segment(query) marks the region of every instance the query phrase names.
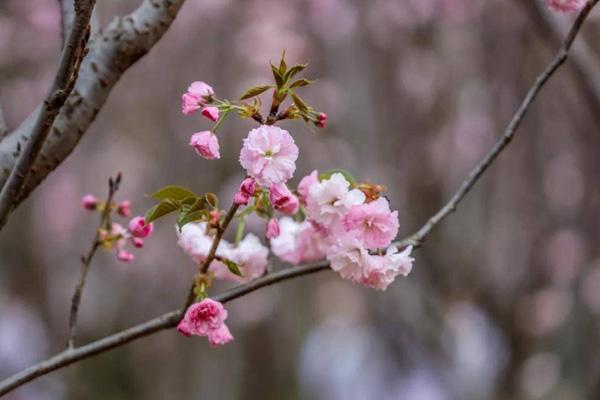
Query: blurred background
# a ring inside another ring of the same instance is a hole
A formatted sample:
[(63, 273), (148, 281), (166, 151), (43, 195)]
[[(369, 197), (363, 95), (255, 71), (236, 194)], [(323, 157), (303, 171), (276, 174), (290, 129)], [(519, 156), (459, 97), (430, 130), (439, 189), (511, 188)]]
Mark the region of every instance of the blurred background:
[[(362, 180), (385, 184), (393, 207), (399, 210), (402, 237), (413, 232), (449, 198), (466, 174), (494, 143), (536, 76), (559, 45), (538, 23), (544, 18), (559, 27), (568, 26), (573, 16), (551, 14), (540, 0), (189, 0), (159, 45), (126, 73), (77, 149), (20, 207), (0, 235), (0, 379), (63, 350), (66, 340), (69, 302), (79, 271), (79, 257), (90, 245), (98, 219), (80, 208), (79, 199), (85, 192), (105, 196), (108, 177), (121, 170), (125, 178), (117, 200), (132, 199), (134, 214), (142, 214), (152, 203), (145, 195), (168, 183), (231, 196), (244, 173), (237, 162), (241, 143), (254, 121), (227, 120), (220, 133), (222, 159), (212, 163), (199, 158), (187, 144), (190, 134), (210, 126), (200, 116), (186, 117), (180, 113), (180, 95), (192, 80), (207, 80), (221, 98), (236, 98), (249, 86), (271, 80), (268, 61), (276, 62), (285, 48), (288, 63), (310, 61), (306, 76), (320, 80), (302, 93), (307, 102), (330, 115), (327, 128), (313, 133), (301, 122), (283, 122), (301, 148), (295, 180), (314, 169), (346, 168)], [(445, 220), (417, 253), (414, 272), (382, 293), (359, 287), (326, 272), (264, 289), (228, 304), (228, 323), (236, 340), (223, 348), (210, 349), (204, 339), (187, 339), (173, 331), (162, 332), (47, 375), (9, 394), (6, 399), (350, 399), (600, 399), (600, 186), (600, 113), (593, 101), (598, 82), (586, 81), (570, 63), (547, 85), (512, 143), (450, 218)], [(181, 306), (196, 267), (178, 246), (173, 221), (162, 221), (133, 264), (121, 264), (110, 254), (101, 253), (94, 261), (82, 303), (79, 328), (81, 342), (92, 341)], [(18, 125), (41, 101), (53, 77), (60, 50), (60, 14), (57, 0), (0, 0), (0, 94), (10, 129)], [(101, 25), (136, 8), (139, 0), (97, 1), (97, 22)], [(600, 73), (597, 11), (584, 29), (591, 60), (584, 68)], [(259, 221), (250, 227), (260, 234), (263, 228)]]

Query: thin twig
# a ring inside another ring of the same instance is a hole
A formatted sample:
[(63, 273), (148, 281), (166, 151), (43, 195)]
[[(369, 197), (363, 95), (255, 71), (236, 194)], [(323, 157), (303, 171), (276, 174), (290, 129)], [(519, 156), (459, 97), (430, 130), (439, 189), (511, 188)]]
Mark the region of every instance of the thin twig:
[(78, 71), (86, 51), (86, 46), (90, 32), (89, 22), (96, 0), (79, 0), (74, 3), (75, 11), (75, 20), (70, 31), (67, 43), (62, 52), (59, 67), (52, 86), (44, 102), (33, 126), (30, 139), (26, 144), (0, 193), (0, 229), (4, 226), (13, 207), (15, 200), (19, 195), (28, 175), (40, 152), (57, 115), (73, 88), (78, 75)]
[(99, 223), (94, 240), (87, 254), (81, 258), (81, 267), (79, 280), (76, 286), (72, 297), (69, 320), (69, 334), (67, 343), (67, 347), (72, 350), (75, 346), (75, 341), (78, 312), (88, 273), (94, 256), (101, 243), (100, 230), (105, 229), (110, 232), (111, 228), (110, 214), (112, 201), (115, 194), (118, 190), (121, 182), (121, 174), (119, 173), (115, 179), (109, 178), (109, 192), (101, 214)]
[[(532, 102), (541, 88), (564, 62), (568, 52), (584, 21), (591, 10), (600, 0), (590, 0), (578, 16), (560, 51), (536, 81), (504, 132), (502, 138), (496, 143), (492, 149), (470, 173), (458, 190), (446, 205), (415, 233), (396, 244), (400, 246), (412, 245), (420, 246), (434, 227), (451, 213), (494, 160), (510, 141)], [(18, 373), (0, 382), (0, 396), (5, 394), (38, 377), (64, 367), (80, 360), (85, 359), (123, 345), (145, 336), (176, 326), (179, 321), (184, 310), (176, 310), (128, 329), (72, 350), (67, 350), (55, 356)], [(235, 288), (212, 298), (222, 302), (227, 302), (269, 285), (328, 269), (330, 265), (325, 261), (310, 265), (294, 267), (272, 273)]]

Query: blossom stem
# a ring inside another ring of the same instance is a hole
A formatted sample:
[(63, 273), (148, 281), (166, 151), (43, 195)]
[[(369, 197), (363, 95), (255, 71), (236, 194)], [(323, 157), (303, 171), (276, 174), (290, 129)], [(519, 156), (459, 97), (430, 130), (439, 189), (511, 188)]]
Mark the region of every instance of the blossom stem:
[(213, 127), (212, 131), (214, 132), (212, 133), (216, 133), (219, 128), (225, 119), (231, 111), (231, 109), (228, 109), (222, 113), (218, 120)]
[(69, 331), (67, 345), (67, 349), (74, 349), (75, 345), (76, 328), (78, 313), (82, 295), (93, 258), (101, 244), (100, 232), (102, 228), (110, 230), (111, 220), (111, 206), (113, 198), (119, 188), (121, 180), (121, 173), (115, 179), (109, 178), (109, 190), (105, 205), (101, 213), (98, 228), (92, 244), (86, 255), (81, 257), (81, 267), (79, 280), (74, 290), (71, 301), (69, 320)]

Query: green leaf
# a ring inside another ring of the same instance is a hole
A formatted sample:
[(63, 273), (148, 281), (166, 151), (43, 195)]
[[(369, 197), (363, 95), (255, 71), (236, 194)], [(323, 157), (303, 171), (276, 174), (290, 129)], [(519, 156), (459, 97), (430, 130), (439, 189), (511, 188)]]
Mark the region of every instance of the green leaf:
[(347, 181), (352, 185), (350, 186), (355, 186), (357, 185), (357, 181), (354, 177), (349, 171), (342, 169), (334, 169), (327, 171), (319, 175), (319, 180), (321, 181), (329, 179), (333, 174), (338, 173), (342, 174)]
[(199, 210), (195, 211), (187, 212), (183, 213), (183, 212), (178, 215), (177, 226), (181, 232), (182, 227), (189, 223), (199, 221), (207, 218), (208, 214), (206, 210)]
[(291, 94), (293, 102), (302, 113), (304, 113), (308, 112), (308, 106), (299, 96), (292, 92)]
[(146, 213), (145, 218), (146, 223), (149, 223), (155, 220), (179, 209), (182, 205), (180, 201), (172, 199), (164, 199), (158, 204), (153, 207)]
[(191, 191), (183, 187), (174, 185), (170, 185), (162, 188), (150, 195), (155, 199), (160, 200), (170, 199), (179, 200), (183, 200), (190, 197), (197, 197), (197, 195)]
[(282, 75), (286, 75), (287, 65), (284, 59), (285, 59), (285, 50), (283, 50), (282, 55), (280, 62), (279, 70)]
[(260, 85), (249, 88), (240, 98), (240, 100), (245, 100), (259, 95), (271, 88), (274, 87), (271, 85)]
[(231, 260), (227, 258), (221, 258), (221, 261), (225, 263), (227, 266), (230, 272), (238, 276), (243, 277), (243, 275), (238, 264)]
[(283, 75), (278, 68), (271, 64), (272, 72), (278, 89), (282, 88), (284, 84), (284, 79)]
[(292, 89), (302, 87), (307, 86), (314, 83), (315, 82), (314, 80), (310, 80), (305, 78), (301, 78), (291, 83), (289, 87)]
[(203, 196), (205, 200), (210, 207), (214, 208), (218, 206), (218, 199), (217, 195), (211, 192), (208, 192)]
[(305, 69), (308, 64), (297, 64), (290, 68), (284, 76), (285, 80), (287, 81), (291, 80), (294, 76)]

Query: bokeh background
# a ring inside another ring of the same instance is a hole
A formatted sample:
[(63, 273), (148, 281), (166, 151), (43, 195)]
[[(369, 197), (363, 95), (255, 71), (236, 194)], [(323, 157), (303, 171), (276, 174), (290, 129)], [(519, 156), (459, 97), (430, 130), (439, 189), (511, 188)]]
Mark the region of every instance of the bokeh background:
[[(237, 161), (241, 142), (254, 122), (227, 120), (220, 133), (222, 159), (213, 163), (200, 159), (187, 145), (190, 134), (210, 126), (205, 120), (180, 114), (180, 95), (193, 79), (211, 82), (219, 97), (236, 98), (249, 86), (270, 80), (269, 60), (276, 62), (285, 48), (289, 62), (311, 61), (306, 75), (320, 80), (303, 92), (308, 103), (329, 114), (328, 128), (312, 132), (300, 122), (284, 122), (300, 147), (297, 178), (314, 169), (346, 168), (362, 180), (386, 184), (393, 208), (400, 210), (401, 236), (410, 234), (441, 206), (497, 138), (537, 74), (548, 61), (559, 44), (534, 21), (541, 17), (562, 28), (574, 17), (552, 15), (539, 0), (188, 0), (168, 33), (150, 53), (126, 73), (77, 149), (23, 204), (0, 235), (0, 377), (5, 377), (64, 349), (70, 297), (79, 272), (79, 258), (93, 238), (96, 218), (78, 206), (82, 193), (105, 195), (108, 177), (122, 170), (125, 180), (117, 199), (132, 199), (134, 213), (143, 213), (152, 202), (144, 195), (170, 182), (230, 197), (244, 174)], [(228, 324), (237, 340), (222, 348), (210, 349), (204, 339), (186, 339), (174, 331), (163, 332), (48, 375), (9, 394), (6, 399), (335, 399), (600, 399), (600, 272), (599, 109), (590, 101), (598, 82), (580, 81), (570, 64), (549, 84), (531, 110), (513, 143), (455, 212), (416, 254), (415, 271), (382, 293), (355, 286), (327, 272), (270, 287), (230, 303)], [(172, 221), (163, 221), (133, 264), (119, 264), (111, 254), (100, 254), (94, 262), (82, 304), (79, 329), (81, 342), (91, 341), (181, 306), (195, 267), (177, 245)], [(55, 70), (60, 48), (60, 14), (57, 0), (0, 0), (0, 94), (10, 128), (19, 124), (41, 101)], [(97, 27), (136, 8), (139, 1), (97, 1)], [(586, 69), (600, 72), (597, 41), (600, 25), (595, 12), (584, 30), (591, 57)], [(263, 228), (258, 221), (250, 227), (260, 234)], [(527, 3), (537, 3), (537, 15)]]

